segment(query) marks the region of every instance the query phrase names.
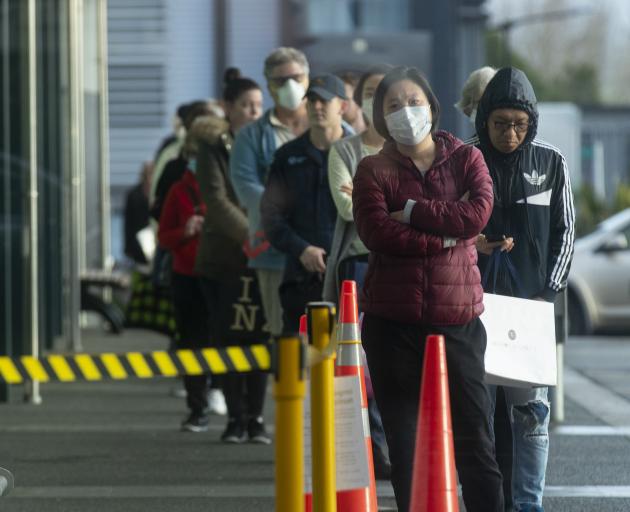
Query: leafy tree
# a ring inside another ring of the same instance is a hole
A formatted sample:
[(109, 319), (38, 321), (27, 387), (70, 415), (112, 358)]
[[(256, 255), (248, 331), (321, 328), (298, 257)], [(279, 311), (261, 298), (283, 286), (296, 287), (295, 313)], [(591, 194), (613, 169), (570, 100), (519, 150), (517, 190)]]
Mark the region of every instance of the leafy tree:
[(486, 32), (486, 59), (489, 65), (496, 67), (513, 66), (523, 70), (531, 82), (539, 101), (568, 101), (583, 104), (595, 104), (601, 101), (600, 90), (597, 69), (592, 63), (586, 62), (573, 63), (569, 62), (565, 63), (560, 73), (551, 75), (547, 70), (543, 73), (507, 44), (505, 37), (500, 31), (495, 30)]

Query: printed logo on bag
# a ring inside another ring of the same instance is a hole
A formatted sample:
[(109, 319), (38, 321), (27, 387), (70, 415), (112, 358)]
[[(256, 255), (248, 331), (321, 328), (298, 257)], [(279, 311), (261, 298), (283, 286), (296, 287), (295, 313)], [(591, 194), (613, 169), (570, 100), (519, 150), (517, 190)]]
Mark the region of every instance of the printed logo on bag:
[(510, 340), (514, 341), (517, 337), (516, 331), (512, 329), (511, 328), (508, 332), (508, 336)]
[(534, 186), (541, 186), (545, 182), (547, 177), (546, 174), (539, 174), (535, 168), (531, 174), (524, 172), (523, 174), (527, 182)]
[(257, 317), (260, 306), (253, 303), (251, 292), (251, 286), (254, 279), (253, 277), (241, 276), (242, 288), (241, 296), (238, 298), (238, 302), (233, 304), (234, 312), (234, 321), (230, 328), (230, 329), (238, 331), (243, 331), (245, 330), (249, 332), (254, 331), (257, 324)]

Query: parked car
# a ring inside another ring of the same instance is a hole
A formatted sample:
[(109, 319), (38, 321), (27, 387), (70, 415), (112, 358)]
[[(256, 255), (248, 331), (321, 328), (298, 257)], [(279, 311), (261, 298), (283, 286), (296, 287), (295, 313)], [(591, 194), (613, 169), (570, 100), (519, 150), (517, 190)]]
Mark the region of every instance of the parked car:
[(601, 223), (594, 232), (576, 241), (574, 258), (568, 280), (569, 333), (574, 334), (588, 334), (596, 331), (609, 330), (630, 332), (630, 208), (618, 213)]

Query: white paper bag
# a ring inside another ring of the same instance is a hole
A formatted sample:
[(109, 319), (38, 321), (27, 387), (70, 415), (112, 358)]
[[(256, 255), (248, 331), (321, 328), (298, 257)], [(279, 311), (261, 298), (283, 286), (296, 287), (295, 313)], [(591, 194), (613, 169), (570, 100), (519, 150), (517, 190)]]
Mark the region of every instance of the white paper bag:
[(487, 346), (485, 356), (485, 382), (492, 384), (520, 387), (543, 386), (556, 386), (557, 373), (554, 307), (553, 303), (517, 298), (485, 293), (484, 298), (485, 312), (480, 316), (487, 333)]
[(151, 227), (147, 226), (141, 230), (136, 233), (136, 238), (139, 243), (144, 255), (148, 262), (152, 261), (155, 253), (156, 247), (156, 240), (155, 233)]

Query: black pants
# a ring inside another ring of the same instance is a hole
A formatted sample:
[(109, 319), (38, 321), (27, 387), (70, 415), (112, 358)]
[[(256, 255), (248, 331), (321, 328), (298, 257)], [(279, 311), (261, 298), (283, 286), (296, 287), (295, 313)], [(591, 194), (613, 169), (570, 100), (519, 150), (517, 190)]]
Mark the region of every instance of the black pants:
[(308, 273), (289, 280), (285, 279), (279, 289), (279, 295), (283, 311), (283, 332), (288, 333), (297, 333), (299, 329), (300, 316), (306, 313), (305, 309), (308, 302), (322, 301), (323, 289), (323, 278), (321, 274), (312, 273)]
[[(229, 418), (234, 418), (244, 423), (246, 419), (262, 416), (268, 376), (267, 372), (251, 372), (246, 374), (230, 373), (223, 376), (221, 382), (227, 405)], [(201, 284), (207, 307), (210, 333), (213, 340), (213, 345), (222, 346), (227, 346), (229, 340), (224, 339), (227, 326), (221, 323), (229, 322), (230, 318), (222, 318), (217, 312), (224, 310), (219, 303), (227, 294), (223, 283), (217, 280), (202, 278)]]
[[(175, 318), (180, 338), (177, 343), (177, 349), (198, 349), (208, 347), (210, 343), (210, 337), (207, 310), (199, 278), (172, 272), (171, 285)], [(207, 393), (209, 379), (207, 375), (194, 376), (186, 375), (183, 379), (185, 388), (187, 392), (187, 404), (192, 413), (201, 414), (208, 408)]]
[(366, 314), (363, 321), (362, 338), (367, 357), (375, 395), (381, 414), (389, 448), (392, 467), (392, 480), (399, 512), (409, 511), (417, 419), (425, 341), (428, 334), (442, 334), (445, 338), (454, 439), (456, 464), (467, 512), (504, 512), (502, 480), (495, 457), (490, 427), (490, 397), (483, 382), (484, 368), (483, 360), (486, 340), (484, 327), (478, 319), (462, 326), (439, 327), (405, 324)]
[(496, 454), (497, 460), (503, 479), (503, 486), (506, 511), (512, 510), (512, 495), (511, 491), (512, 475), (513, 444), (512, 437), (512, 427), (510, 421), (509, 414), (502, 386), (497, 386), (496, 397), (496, 405), (494, 419), (494, 427)]

